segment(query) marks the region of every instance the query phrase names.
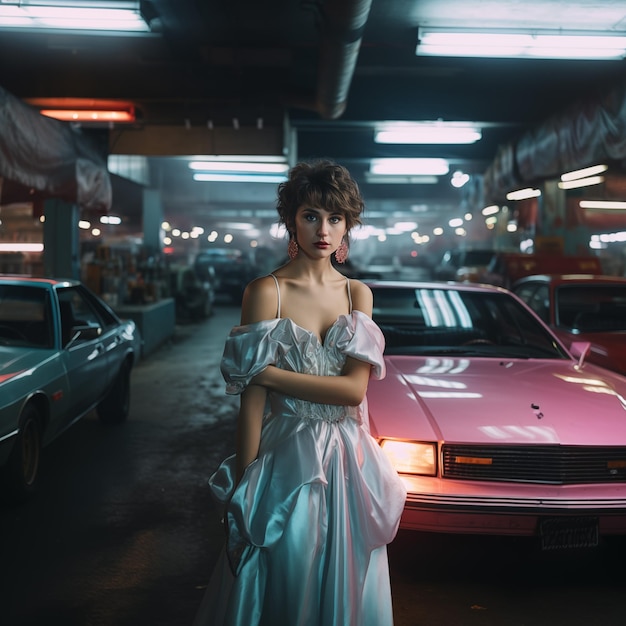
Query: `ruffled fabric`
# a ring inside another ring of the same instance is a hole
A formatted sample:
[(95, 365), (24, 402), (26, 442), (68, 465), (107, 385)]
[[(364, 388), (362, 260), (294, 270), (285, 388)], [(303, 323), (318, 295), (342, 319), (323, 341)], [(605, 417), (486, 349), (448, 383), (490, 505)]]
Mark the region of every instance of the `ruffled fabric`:
[[(406, 495), (404, 486), (382, 450), (368, 432), (365, 403), (358, 408), (307, 402), (270, 392), (258, 458), (250, 464), (235, 489), (235, 456), (227, 458), (208, 482), (215, 498), (224, 505), (228, 539), (222, 561), (229, 560), (230, 574), (219, 564), (215, 574), (195, 625), (256, 626), (282, 624), (293, 626), (389, 626), (392, 622), (386, 546), (396, 534)], [(385, 374), (382, 333), (370, 318), (358, 311), (340, 317), (328, 331), (323, 342), (288, 319), (271, 320), (234, 328), (226, 341), (222, 369), (229, 393), (240, 393), (257, 373), (270, 364), (296, 371), (325, 375), (339, 375), (348, 355), (372, 364), (372, 376), (381, 377)]]

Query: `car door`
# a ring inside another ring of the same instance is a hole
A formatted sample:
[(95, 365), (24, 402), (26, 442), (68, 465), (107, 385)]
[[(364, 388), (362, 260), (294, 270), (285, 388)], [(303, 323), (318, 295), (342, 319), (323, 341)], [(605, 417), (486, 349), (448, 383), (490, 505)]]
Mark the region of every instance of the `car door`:
[(90, 304), (83, 291), (77, 286), (58, 288), (57, 293), (59, 304), (62, 344), (61, 354), (67, 374), (69, 394), (68, 410), (62, 422), (58, 424), (58, 429), (63, 429), (92, 406), (102, 395), (109, 381), (108, 358), (106, 347), (106, 333), (101, 333), (95, 337), (76, 337), (73, 329), (81, 326), (102, 327), (102, 323), (94, 309)]

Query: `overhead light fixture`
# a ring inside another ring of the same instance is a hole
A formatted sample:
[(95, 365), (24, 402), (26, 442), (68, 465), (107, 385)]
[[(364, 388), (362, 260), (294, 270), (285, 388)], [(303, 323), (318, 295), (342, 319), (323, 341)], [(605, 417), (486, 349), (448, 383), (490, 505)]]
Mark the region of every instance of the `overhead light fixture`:
[(378, 158), (370, 160), (370, 173), (380, 175), (407, 176), (439, 176), (446, 175), (449, 171), (449, 165), (446, 159), (439, 158)]
[(235, 182), (240, 183), (244, 182), (249, 183), (273, 183), (277, 184), (285, 181), (287, 177), (283, 175), (265, 175), (243, 174), (222, 174), (196, 173), (193, 176), (193, 180), (201, 182)]
[(539, 189), (531, 188), (526, 188), (518, 190), (506, 194), (506, 199), (509, 200), (517, 201), (541, 196), (541, 192)]
[(376, 126), (374, 138), (375, 142), (386, 144), (469, 144), (477, 142), (482, 136), (480, 128), (476, 124), (465, 122), (424, 121), (422, 122), (390, 122), (382, 124)]
[(608, 165), (602, 164), (593, 166), (565, 173), (561, 175), (561, 181), (565, 182), (588, 177), (594, 176), (608, 170)]
[(18, 243), (0, 243), (0, 252), (42, 252), (44, 248), (43, 243), (34, 243), (20, 242)]
[(85, 0), (1, 0), (0, 5), (0, 29), (17, 29), (75, 31), (96, 31), (120, 34), (121, 32), (150, 33), (150, 28), (140, 12), (140, 1), (105, 1), (97, 2)]
[(415, 55), (472, 57), (578, 59), (601, 60), (620, 60), (626, 56), (626, 33), (609, 34), (604, 31), (560, 31), (540, 29), (516, 30), (508, 29), (432, 28), (425, 27), (419, 29), (419, 38)]
[(592, 176), (590, 177), (577, 179), (565, 181), (561, 181), (558, 183), (558, 187), (565, 190), (578, 188), (600, 184), (605, 180), (603, 176)]
[(383, 175), (373, 174), (370, 172), (365, 172), (365, 179), (368, 184), (436, 184), (439, 180), (437, 176), (411, 175)]
[(108, 100), (73, 98), (33, 98), (24, 100), (29, 104), (36, 107), (42, 115), (63, 121), (80, 123), (92, 125), (118, 123), (134, 123), (136, 118), (134, 104), (130, 102)]
[(579, 204), (580, 208), (586, 209), (605, 210), (626, 210), (626, 202), (622, 201), (581, 200)]
[(203, 182), (241, 182), (280, 183), (286, 180), (289, 167), (284, 158), (278, 157), (244, 157), (232, 156), (230, 157), (217, 157), (209, 159), (189, 161), (188, 167), (194, 172), (192, 179)]

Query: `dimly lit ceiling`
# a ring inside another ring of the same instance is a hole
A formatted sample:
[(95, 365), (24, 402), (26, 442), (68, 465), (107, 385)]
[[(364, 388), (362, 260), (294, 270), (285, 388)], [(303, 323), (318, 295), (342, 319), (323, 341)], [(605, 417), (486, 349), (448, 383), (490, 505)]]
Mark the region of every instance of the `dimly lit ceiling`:
[[(5, 31), (0, 33), (0, 85), (20, 98), (71, 98), (116, 99), (135, 102), (138, 117), (135, 126), (94, 131), (112, 155), (120, 152), (148, 155), (152, 166), (152, 185), (161, 188), (165, 217), (172, 222), (207, 223), (216, 218), (273, 219), (275, 186), (246, 186), (229, 183), (194, 183), (182, 156), (200, 153), (205, 144), (207, 154), (242, 154), (274, 143), (286, 120), (295, 133), (296, 158), (330, 157), (348, 166), (359, 179), (372, 217), (415, 215), (434, 222), (458, 210), (464, 191), (452, 188), (444, 176), (437, 185), (368, 184), (363, 177), (371, 158), (386, 156), (441, 156), (450, 160), (452, 168), (479, 175), (493, 162), (499, 146), (511, 142), (578, 101), (599, 99), (625, 80), (625, 61), (569, 61), (442, 58), (415, 56), (419, 26), (478, 26), (626, 31), (626, 3), (616, 1), (504, 0), (472, 2), (465, 0), (300, 0), (232, 0), (224, 3), (195, 0), (153, 0), (141, 4), (154, 32), (149, 36), (105, 36)], [(479, 122), (483, 128), (483, 140), (469, 146), (437, 146), (380, 145), (373, 142), (373, 126), (382, 120), (438, 120)]]

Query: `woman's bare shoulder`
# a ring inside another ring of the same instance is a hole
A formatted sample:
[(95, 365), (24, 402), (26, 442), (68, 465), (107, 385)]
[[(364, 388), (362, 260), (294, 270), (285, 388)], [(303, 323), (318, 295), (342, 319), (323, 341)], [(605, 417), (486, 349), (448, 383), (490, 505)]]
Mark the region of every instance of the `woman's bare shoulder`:
[(358, 280), (354, 279), (350, 279), (350, 291), (351, 293), (353, 310), (357, 310), (361, 311), (369, 316), (372, 314), (373, 298), (372, 292), (369, 286)]
[(247, 324), (274, 318), (277, 316), (278, 308), (278, 292), (274, 279), (271, 275), (267, 275), (256, 278), (249, 283), (244, 291), (242, 303), (242, 311), (241, 320), (242, 324)]

